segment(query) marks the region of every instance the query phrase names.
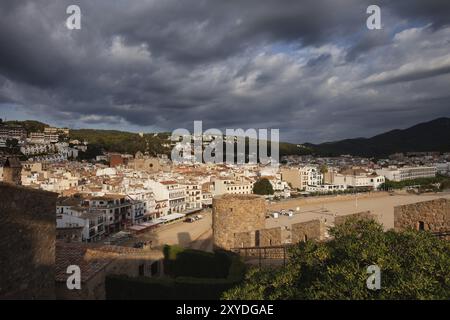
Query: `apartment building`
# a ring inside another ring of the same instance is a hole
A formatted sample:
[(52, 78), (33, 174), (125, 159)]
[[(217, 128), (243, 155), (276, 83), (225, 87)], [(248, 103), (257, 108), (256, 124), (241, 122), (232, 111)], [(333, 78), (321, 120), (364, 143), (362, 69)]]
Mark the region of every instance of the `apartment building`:
[(65, 135), (69, 136), (70, 130), (67, 128), (63, 128), (49, 127), (45, 127), (44, 129), (44, 133), (47, 134), (53, 134), (60, 135), (58, 134)]
[[(146, 185), (153, 191), (157, 205), (157, 210), (160, 214), (160, 216), (173, 213), (181, 213), (186, 210), (186, 187), (173, 180), (169, 180), (159, 181), (149, 180)], [(165, 205), (161, 202), (166, 202), (166, 205)]]
[(349, 170), (344, 170), (339, 173), (333, 173), (333, 179), (332, 177), (333, 184), (338, 185), (343, 185), (347, 188), (365, 188), (363, 187), (371, 188), (375, 190), (379, 188), (385, 181), (385, 177), (374, 172), (368, 172), (363, 169), (347, 169)]
[(188, 210), (201, 209), (202, 207), (203, 196), (202, 193), (202, 185), (198, 183), (193, 182), (189, 182), (187, 183), (183, 183), (183, 184), (186, 189), (186, 209)]
[(213, 196), (216, 196), (226, 194), (249, 194), (253, 193), (253, 182), (246, 180), (237, 181), (230, 179), (216, 178), (213, 182)]
[(143, 189), (133, 189), (135, 190), (125, 192), (130, 199), (135, 200), (142, 202), (145, 209), (143, 216), (137, 215), (134, 220), (133, 224), (144, 222), (155, 219), (158, 217), (157, 215), (155, 198), (153, 193), (151, 190)]
[(302, 185), (302, 189), (306, 189), (307, 186), (321, 185), (323, 181), (323, 176), (318, 168), (314, 166), (305, 166), (300, 168), (300, 172)]
[(128, 225), (131, 225), (132, 221), (131, 217), (132, 209), (132, 204), (130, 200), (127, 196), (118, 194), (106, 194), (103, 196), (90, 196), (84, 197), (82, 204), (84, 206), (89, 207), (91, 211), (96, 211), (104, 213), (106, 218), (105, 225), (105, 229), (107, 234), (117, 232), (123, 229)]
[(22, 127), (20, 126), (4, 125), (0, 124), (0, 138), (4, 139), (5, 140), (12, 139), (23, 140), (25, 139), (27, 134), (26, 130)]
[(25, 145), (20, 147), (20, 151), (25, 155), (29, 156), (33, 155), (44, 154), (55, 151), (55, 149), (54, 145), (41, 143), (43, 144), (33, 144)]
[(282, 180), (290, 184), (294, 189), (305, 190), (307, 189), (307, 186), (311, 186), (320, 185), (323, 183), (323, 176), (320, 171), (316, 166), (304, 166), (297, 168), (285, 168), (281, 169), (281, 176)]
[(427, 166), (407, 167), (403, 167), (399, 168), (392, 166), (393, 167), (384, 168), (376, 170), (377, 174), (384, 176), (388, 180), (399, 182), (401, 181), (414, 179), (421, 178), (428, 178), (435, 177), (438, 169), (434, 166)]
[(332, 192), (343, 191), (347, 189), (345, 185), (327, 184), (322, 184), (324, 185), (308, 186), (306, 187), (306, 191), (309, 192), (327, 193)]
[(56, 208), (56, 228), (61, 229), (82, 228), (81, 235), (81, 242), (96, 242), (102, 239), (105, 235), (105, 231), (106, 215), (104, 211), (98, 210), (92, 210), (88, 207), (83, 207), (81, 199), (68, 198), (58, 201)]
[(55, 143), (59, 141), (59, 135), (55, 133), (34, 132), (33, 132), (32, 131), (29, 135), (28, 141), (32, 143), (42, 144), (45, 143)]

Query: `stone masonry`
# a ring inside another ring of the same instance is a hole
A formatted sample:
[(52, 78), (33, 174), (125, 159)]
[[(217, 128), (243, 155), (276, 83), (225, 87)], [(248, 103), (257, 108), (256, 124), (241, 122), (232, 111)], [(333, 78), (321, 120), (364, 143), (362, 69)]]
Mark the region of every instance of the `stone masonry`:
[(236, 248), (241, 247), (252, 247), (256, 246), (255, 235), (255, 231), (252, 231), (248, 232), (243, 232), (235, 233), (234, 236), (234, 246), (232, 246)]
[(276, 227), (274, 228), (259, 230), (257, 232), (259, 235), (259, 246), (270, 246), (281, 245), (282, 240), (281, 233), (281, 229), (280, 227)]
[(424, 230), (434, 232), (446, 232), (450, 231), (450, 200), (442, 198), (441, 199), (432, 200), (394, 207), (394, 228), (399, 231), (410, 228), (418, 230)]
[(55, 295), (55, 232), (56, 226), (55, 213), (57, 194), (49, 192), (20, 187), (0, 182), (0, 299), (53, 299)]
[(337, 226), (342, 224), (348, 219), (354, 218), (361, 219), (371, 219), (376, 220), (376, 216), (369, 211), (362, 211), (364, 212), (360, 212), (352, 214), (340, 216), (336, 216), (334, 221), (334, 225)]
[(324, 222), (320, 220), (313, 220), (294, 224), (291, 226), (291, 240), (293, 244), (296, 243), (309, 240), (323, 240), (325, 235), (326, 227)]
[(249, 232), (264, 229), (265, 227), (266, 204), (264, 198), (254, 195), (224, 195), (213, 199), (213, 206), (212, 219), (213, 231), (214, 247), (229, 250), (235, 246), (235, 233)]

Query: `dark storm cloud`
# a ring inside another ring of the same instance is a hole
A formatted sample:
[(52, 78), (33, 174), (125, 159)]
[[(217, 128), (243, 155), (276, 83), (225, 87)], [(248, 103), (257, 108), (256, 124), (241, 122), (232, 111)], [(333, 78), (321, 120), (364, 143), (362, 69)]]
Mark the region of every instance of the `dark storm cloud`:
[(399, 1), (383, 0), (378, 2), (384, 7), (388, 7), (392, 8), (392, 11), (401, 18), (408, 19), (420, 20), (423, 22), (431, 23), (435, 29), (450, 24), (450, 2), (446, 0), (409, 1)]
[(361, 55), (377, 47), (389, 44), (391, 40), (387, 32), (383, 31), (378, 31), (376, 32), (366, 32), (348, 51), (346, 57), (347, 61), (351, 62), (356, 59)]
[[(2, 0), (0, 5), (0, 110), (8, 107), (4, 103), (14, 103), (36, 119), (44, 115), (58, 123), (80, 127), (84, 125), (99, 125), (106, 127), (158, 128), (164, 130), (185, 127), (191, 129), (193, 120), (204, 120), (204, 127), (280, 128), (282, 137), (291, 141), (317, 141), (372, 134), (394, 127), (408, 125), (436, 116), (448, 115), (447, 93), (450, 82), (448, 71), (450, 64), (450, 3), (446, 1), (381, 1), (383, 30), (371, 31), (366, 29), (366, 8), (373, 1), (341, 0), (234, 0), (224, 1), (220, 0), (60, 1), (16, 1)], [(82, 30), (70, 31), (65, 27), (66, 7), (70, 4), (79, 4), (82, 11)]]
[(382, 85), (393, 84), (401, 82), (406, 82), (419, 80), (438, 76), (443, 75), (450, 73), (450, 65), (446, 65), (448, 66), (439, 67), (431, 69), (425, 70), (420, 70), (409, 72), (404, 74), (396, 75), (389, 77), (389, 76), (384, 79), (380, 80), (376, 80), (368, 83), (371, 85)]

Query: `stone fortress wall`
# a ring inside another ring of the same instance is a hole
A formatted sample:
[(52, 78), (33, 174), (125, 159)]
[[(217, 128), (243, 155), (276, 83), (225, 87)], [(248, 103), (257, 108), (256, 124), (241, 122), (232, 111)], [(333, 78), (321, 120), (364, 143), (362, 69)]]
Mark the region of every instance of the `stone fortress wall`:
[(364, 212), (360, 212), (352, 214), (339, 216), (336, 216), (334, 222), (335, 227), (344, 223), (349, 219), (355, 218), (360, 219), (371, 219), (376, 221), (377, 219), (376, 215), (373, 214), (369, 211), (362, 211)]
[(450, 200), (442, 198), (439, 199), (398, 206), (394, 208), (394, 229), (398, 231), (408, 229), (413, 229), (434, 232), (446, 232), (450, 231)]
[(55, 231), (56, 227), (55, 212), (57, 194), (49, 192), (25, 188), (4, 183), (0, 183), (0, 299), (51, 299), (55, 297)]
[[(294, 224), (288, 229), (284, 229), (280, 227), (276, 227), (268, 229), (265, 228), (265, 217), (267, 213), (266, 204), (264, 198), (254, 195), (225, 195), (213, 199), (213, 231), (214, 247), (229, 250), (235, 248), (266, 247), (283, 245), (287, 242), (294, 243), (309, 240), (324, 241), (328, 236), (328, 228), (324, 221), (318, 219)], [(376, 217), (368, 211), (366, 211), (344, 216), (339, 216), (335, 218), (335, 225), (341, 224), (349, 218), (353, 217), (374, 219)], [(283, 237), (283, 231), (288, 232), (287, 237), (290, 241)]]
[[(254, 232), (265, 228), (266, 203), (263, 197), (252, 195), (227, 195), (229, 194), (213, 198), (212, 222), (213, 230), (214, 247), (229, 250), (235, 246), (235, 234), (237, 234), (237, 243), (243, 243), (246, 245), (255, 246), (255, 239)], [(240, 233), (250, 233), (246, 235)]]
[(324, 222), (318, 219), (314, 220), (293, 224), (291, 227), (291, 242), (296, 243), (309, 240), (324, 240), (325, 237), (326, 227)]
[[(329, 238), (328, 227), (324, 221), (319, 219), (293, 224), (288, 228), (277, 227), (266, 229), (265, 224), (266, 206), (263, 198), (253, 195), (228, 195), (213, 200), (213, 233), (215, 246), (228, 250), (236, 248), (266, 247), (283, 245), (287, 243), (296, 243), (309, 240), (323, 241)], [(450, 199), (438, 199), (395, 207), (394, 212), (395, 230), (403, 230), (410, 228), (435, 232), (450, 232)], [(352, 218), (378, 220), (377, 216), (369, 211), (363, 211), (352, 214), (335, 217), (333, 225), (337, 226)], [(282, 236), (284, 231), (288, 232), (287, 238)]]

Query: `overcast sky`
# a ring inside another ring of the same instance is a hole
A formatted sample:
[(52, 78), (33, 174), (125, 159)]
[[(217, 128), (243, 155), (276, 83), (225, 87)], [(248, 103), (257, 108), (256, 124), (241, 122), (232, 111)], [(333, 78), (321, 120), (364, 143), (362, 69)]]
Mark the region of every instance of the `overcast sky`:
[[(450, 0), (444, 0), (361, 0), (120, 0), (52, 1), (0, 0), (0, 117), (10, 119), (36, 119), (55, 125), (77, 128), (109, 128), (133, 131), (170, 131), (177, 128), (193, 129), (193, 120), (203, 120), (203, 128), (280, 128), (281, 140), (295, 142), (319, 142), (372, 135), (396, 128), (402, 128), (439, 117), (450, 116)], [(366, 9), (371, 3), (381, 6), (382, 30), (368, 30), (366, 26)], [(66, 7), (71, 4), (79, 5), (82, 13), (81, 30), (69, 30), (66, 26)]]

